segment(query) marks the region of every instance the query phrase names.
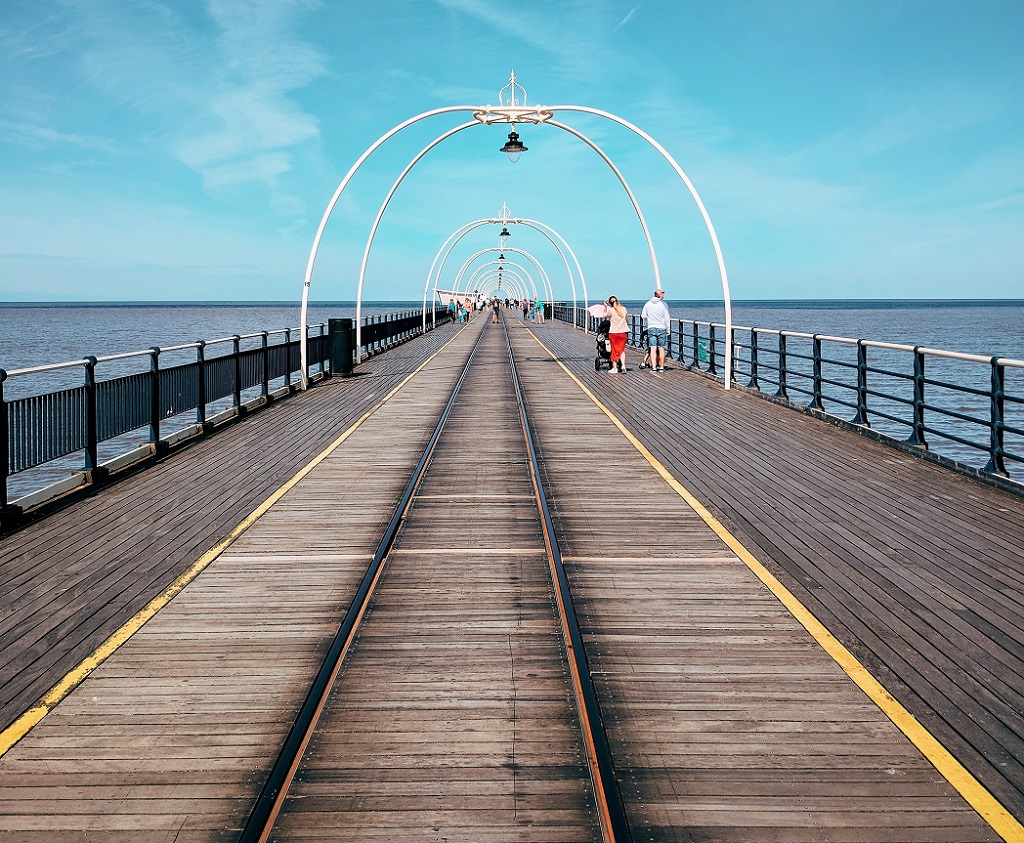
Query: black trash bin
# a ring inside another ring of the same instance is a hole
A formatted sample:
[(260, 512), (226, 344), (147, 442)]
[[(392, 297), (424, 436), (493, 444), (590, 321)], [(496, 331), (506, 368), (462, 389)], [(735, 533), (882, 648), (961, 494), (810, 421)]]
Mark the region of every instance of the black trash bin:
[(331, 318), (328, 323), (331, 364), (331, 372), (337, 374), (350, 374), (353, 370), (355, 340), (354, 320), (350, 318)]

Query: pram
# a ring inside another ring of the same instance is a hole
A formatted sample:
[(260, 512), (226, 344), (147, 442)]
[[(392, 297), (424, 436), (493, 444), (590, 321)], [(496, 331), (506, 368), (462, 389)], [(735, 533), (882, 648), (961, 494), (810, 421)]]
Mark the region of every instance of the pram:
[(645, 352), (643, 360), (638, 368), (643, 369), (647, 369), (652, 368), (651, 359), (651, 350), (649, 344), (649, 337), (647, 328), (642, 328), (639, 339), (639, 343)]
[(596, 346), (598, 355), (595, 359), (595, 371), (600, 371), (605, 368), (611, 370), (613, 366), (611, 358), (611, 342), (609, 336), (611, 324), (610, 319), (604, 319), (597, 325), (597, 339)]

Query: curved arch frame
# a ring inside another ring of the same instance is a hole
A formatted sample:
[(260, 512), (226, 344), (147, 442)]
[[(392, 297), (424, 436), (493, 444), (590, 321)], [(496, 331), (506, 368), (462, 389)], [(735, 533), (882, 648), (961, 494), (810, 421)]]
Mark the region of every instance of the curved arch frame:
[[(529, 286), (533, 291), (533, 298), (540, 298), (540, 292), (533, 277), (526, 268), (517, 263), (507, 261), (503, 264), (505, 269), (511, 268), (511, 272), (516, 272), (521, 281), (524, 275), (529, 282)], [(494, 261), (477, 268), (470, 276), (469, 283), (477, 281), (482, 274), (486, 272), (493, 272), (497, 274), (501, 268), (496, 261)], [(466, 295), (469, 293), (467, 284)], [(543, 286), (539, 289), (543, 290)]]
[[(396, 180), (379, 208), (364, 249), (357, 288), (355, 329), (356, 333), (356, 349), (361, 348), (361, 304), (367, 263), (374, 238), (385, 211), (398, 188), (415, 165), (432, 149), (445, 140), (462, 131), (481, 124), (475, 120), (460, 125), (438, 136), (418, 153), (405, 168)], [(585, 135), (573, 128), (549, 118), (546, 122), (571, 134), (582, 141), (597, 153), (611, 169), (624, 189), (640, 222), (650, 253), (657, 289), (661, 289), (660, 271), (652, 239), (645, 219), (633, 192), (622, 174), (604, 151)], [(302, 368), (303, 376), (306, 370), (305, 340), (303, 339), (301, 349)], [(305, 338), (305, 322), (303, 318), (302, 329)]]
[[(541, 278), (542, 285), (540, 291), (535, 288), (535, 292), (545, 292), (549, 303), (554, 301), (553, 289), (549, 278), (542, 264), (530, 253), (518, 248), (505, 246), (505, 247), (493, 247), (479, 251), (466, 260), (457, 274), (453, 290), (458, 292), (460, 284), (468, 267), (479, 257), (492, 252), (507, 252), (521, 254), (532, 262)], [(508, 266), (520, 266), (507, 259), (503, 263)], [(484, 266), (492, 266), (496, 264), (500, 267), (502, 262), (490, 262)], [(469, 284), (467, 284), (467, 294), (469, 290)], [(473, 275), (477, 274), (476, 270)]]
[(352, 166), (334, 193), (320, 222), (307, 263), (300, 312), (300, 367), (301, 385), (304, 390), (308, 385), (306, 320), (312, 272), (324, 230), (331, 213), (345, 188), (366, 160), (386, 141), (406, 128), (430, 117), (451, 113), (472, 112), (475, 120), (484, 125), (499, 123), (551, 123), (554, 112), (565, 111), (584, 113), (608, 119), (632, 131), (657, 150), (683, 181), (699, 209), (713, 244), (721, 277), (726, 315), (725, 363), (724, 389), (730, 390), (732, 377), (732, 314), (728, 278), (720, 245), (709, 215), (693, 184), (673, 157), (656, 141), (640, 128), (612, 113), (586, 106), (564, 105), (533, 108), (513, 104), (499, 107), (450, 106), (427, 111), (406, 120), (391, 129), (371, 145)]
[[(492, 271), (479, 279), (482, 287), (494, 282), (496, 285), (488, 290), (488, 295), (499, 289), (511, 288), (508, 292), (514, 292), (519, 300), (528, 298), (528, 290), (526, 287), (526, 282), (515, 272), (506, 272), (506, 278), (499, 282), (497, 280), (497, 273)], [(510, 279), (513, 283), (507, 284)]]
[[(443, 271), (444, 265), (455, 246), (466, 234), (479, 227), (490, 224), (504, 224), (523, 225), (536, 231), (546, 238), (558, 252), (565, 265), (572, 291), (574, 310), (578, 303), (576, 286), (572, 270), (562, 248), (568, 252), (574, 263), (581, 282), (585, 310), (589, 305), (589, 296), (584, 273), (576, 254), (562, 235), (553, 228), (536, 220), (524, 218), (499, 217), (476, 220), (465, 224), (453, 232), (437, 252), (429, 270), (423, 293), (423, 330), (426, 331), (427, 296), (436, 270), (439, 278)], [(437, 288), (437, 279), (433, 279), (435, 292)], [(584, 331), (588, 330), (584, 320)], [(558, 238), (560, 245), (551, 235)], [(441, 265), (437, 267), (440, 259)]]

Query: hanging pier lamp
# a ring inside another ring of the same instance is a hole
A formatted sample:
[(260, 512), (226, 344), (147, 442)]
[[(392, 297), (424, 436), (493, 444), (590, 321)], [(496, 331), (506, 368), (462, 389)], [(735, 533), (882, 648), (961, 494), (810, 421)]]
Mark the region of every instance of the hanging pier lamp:
[(519, 136), (513, 127), (508, 136), (508, 142), (499, 150), (507, 154), (510, 162), (514, 163), (518, 161), (522, 152), (529, 150), (519, 139)]

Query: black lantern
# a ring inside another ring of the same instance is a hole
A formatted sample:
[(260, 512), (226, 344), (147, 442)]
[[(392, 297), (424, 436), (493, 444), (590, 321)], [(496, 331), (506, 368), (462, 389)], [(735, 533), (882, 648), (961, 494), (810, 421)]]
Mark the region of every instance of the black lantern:
[(521, 154), (529, 149), (519, 140), (519, 134), (513, 129), (509, 134), (507, 143), (499, 150), (507, 154), (510, 162), (514, 163), (518, 161)]

